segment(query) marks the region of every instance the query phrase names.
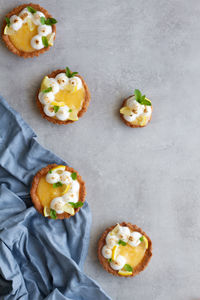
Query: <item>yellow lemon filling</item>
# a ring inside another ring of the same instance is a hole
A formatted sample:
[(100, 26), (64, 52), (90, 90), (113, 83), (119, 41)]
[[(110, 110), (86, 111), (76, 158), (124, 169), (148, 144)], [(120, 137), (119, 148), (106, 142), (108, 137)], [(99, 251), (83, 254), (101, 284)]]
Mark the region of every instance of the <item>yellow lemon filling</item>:
[(24, 23), (21, 28), (17, 31), (14, 32), (14, 34), (9, 35), (9, 38), (12, 44), (19, 50), (26, 52), (32, 52), (36, 50), (31, 46), (31, 41), (34, 36), (38, 34), (37, 31), (37, 26), (32, 23), (31, 22), (31, 27), (28, 23)]
[(117, 254), (115, 255), (120, 255), (124, 257), (126, 260), (126, 264), (130, 265), (133, 269), (141, 262), (145, 254), (147, 247), (146, 249), (146, 244), (144, 240), (136, 247), (131, 246), (128, 244), (125, 245), (127, 246), (119, 245), (119, 247), (117, 249)]
[(58, 90), (60, 91), (56, 94), (55, 95), (55, 101), (59, 103), (60, 102), (64, 102), (70, 109), (78, 111), (82, 108), (82, 105), (85, 98), (85, 91), (83, 87), (82, 88), (76, 91), (72, 92), (66, 88), (67, 89), (62, 90)]
[(68, 185), (63, 184), (62, 186), (54, 187), (53, 188), (53, 184), (49, 184), (46, 180), (46, 175), (42, 177), (41, 177), (38, 184), (37, 191), (37, 195), (43, 207), (45, 207), (49, 208), (52, 200), (57, 197), (61, 197), (69, 188), (68, 189)]

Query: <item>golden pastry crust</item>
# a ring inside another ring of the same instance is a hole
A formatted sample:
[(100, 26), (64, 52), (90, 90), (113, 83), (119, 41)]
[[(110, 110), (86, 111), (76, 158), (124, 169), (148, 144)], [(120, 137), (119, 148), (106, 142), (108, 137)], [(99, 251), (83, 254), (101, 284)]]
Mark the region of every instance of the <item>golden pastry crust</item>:
[[(44, 215), (43, 210), (44, 208), (41, 203), (38, 196), (37, 195), (37, 189), (40, 178), (48, 173), (51, 169), (57, 167), (55, 166), (59, 166), (56, 164), (50, 164), (38, 171), (34, 177), (32, 183), (32, 185), (30, 193), (32, 201), (36, 209), (43, 215)], [(72, 172), (76, 172), (77, 174), (77, 179), (80, 185), (79, 196), (79, 201), (84, 203), (85, 202), (86, 192), (85, 183), (82, 179), (82, 178), (77, 171), (70, 167), (66, 166), (65, 165), (65, 170), (74, 173)], [(69, 218), (72, 216), (66, 212), (62, 214), (57, 214), (57, 219), (62, 219)], [(80, 206), (79, 208), (75, 208), (75, 215), (81, 208)]]
[[(152, 117), (153, 106), (151, 104), (151, 114), (150, 118), (146, 124), (142, 126), (140, 125), (136, 125), (131, 123), (124, 119), (123, 114), (120, 113), (120, 116), (122, 120), (125, 124), (126, 125), (129, 127), (134, 128), (141, 128), (147, 126), (147, 124), (151, 121)], [(135, 95), (132, 95), (127, 98), (125, 99), (124, 100), (120, 109), (124, 107), (125, 105), (126, 107), (126, 101), (130, 98), (134, 96)]]
[(148, 247), (142, 260), (133, 270), (133, 271), (132, 275), (127, 276), (123, 276), (118, 274), (118, 271), (112, 269), (108, 261), (102, 254), (102, 249), (103, 247), (106, 243), (106, 237), (109, 232), (114, 229), (114, 228), (117, 224), (110, 227), (106, 229), (100, 238), (98, 244), (98, 257), (100, 262), (105, 270), (115, 276), (124, 277), (133, 277), (144, 270), (147, 266), (152, 256), (152, 244), (151, 240), (142, 229), (137, 226), (130, 223), (123, 222), (119, 225), (122, 226), (127, 226), (132, 231), (136, 231), (140, 233), (146, 237), (148, 241)]
[[(9, 36), (4, 34), (4, 29), (7, 24), (5, 20), (5, 18), (3, 24), (2, 29), (2, 33), (1, 33), (3, 41), (4, 41), (8, 49), (13, 53), (21, 57), (25, 58), (29, 58), (33, 57), (38, 56), (43, 53), (47, 51), (51, 48), (51, 46), (45, 47), (43, 49), (32, 51), (34, 52), (25, 52), (18, 49), (13, 45), (9, 38)], [(37, 10), (43, 12), (46, 18), (52, 18), (52, 17), (48, 12), (48, 11), (44, 9), (44, 8), (37, 4), (30, 3), (28, 4), (24, 4), (19, 6), (15, 8), (4, 17), (6, 17), (10, 18), (13, 15), (18, 15), (22, 10), (28, 6), (30, 6)], [(52, 26), (52, 32), (55, 33), (55, 35), (54, 39), (55, 41), (56, 34), (56, 26), (54, 23)]]
[[(75, 121), (69, 120), (63, 121), (50, 117), (45, 114), (43, 110), (43, 106), (39, 100), (39, 96), (40, 88), (39, 88), (37, 93), (36, 102), (39, 109), (40, 113), (44, 119), (48, 120), (50, 122), (55, 123), (53, 124), (66, 125), (72, 123), (76, 122)], [(82, 77), (78, 74), (76, 76), (80, 78), (82, 81), (83, 86), (85, 90), (85, 99), (83, 103), (82, 108), (78, 113), (78, 118), (80, 118), (87, 110), (90, 100), (90, 92), (88, 87), (86, 83)], [(66, 71), (65, 69), (60, 69), (53, 71), (51, 74), (47, 75), (50, 78), (55, 78), (58, 74), (63, 73), (67, 72)]]

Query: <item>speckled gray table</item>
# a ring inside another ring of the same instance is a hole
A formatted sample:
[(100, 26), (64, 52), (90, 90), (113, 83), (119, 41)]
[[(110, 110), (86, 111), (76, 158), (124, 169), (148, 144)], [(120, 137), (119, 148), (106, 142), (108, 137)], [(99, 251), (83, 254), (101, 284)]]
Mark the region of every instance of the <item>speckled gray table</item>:
[[(0, 43), (0, 92), (34, 129), (38, 135), (39, 142), (69, 162), (75, 169), (79, 170), (87, 184), (87, 198), (93, 214), (93, 222), (89, 252), (85, 266), (85, 272), (97, 281), (114, 300), (133, 299), (184, 300), (200, 300), (200, 190), (199, 181), (200, 141), (199, 137), (200, 117), (199, 83), (200, 79), (200, 1), (196, 0), (153, 0), (149, 1), (143, 0), (101, 0), (96, 1), (92, 0), (55, 0), (47, 1), (41, 0), (40, 4), (48, 9), (58, 20), (56, 45), (49, 52), (35, 59), (24, 60), (13, 55)], [(98, 262), (96, 254), (97, 241), (104, 228), (124, 219), (140, 226), (151, 236), (153, 243), (153, 257), (148, 269), (133, 279), (115, 278), (105, 272)], [(83, 75), (91, 91), (92, 99), (87, 113), (76, 124), (60, 127), (51, 124), (41, 118), (35, 105), (35, 94), (43, 76), (55, 69), (67, 66)], [(135, 130), (127, 127), (121, 122), (118, 112), (122, 99), (132, 93), (134, 88), (140, 88), (153, 101), (154, 109), (152, 121), (147, 128)], [(0, 0), (1, 17), (21, 1)]]

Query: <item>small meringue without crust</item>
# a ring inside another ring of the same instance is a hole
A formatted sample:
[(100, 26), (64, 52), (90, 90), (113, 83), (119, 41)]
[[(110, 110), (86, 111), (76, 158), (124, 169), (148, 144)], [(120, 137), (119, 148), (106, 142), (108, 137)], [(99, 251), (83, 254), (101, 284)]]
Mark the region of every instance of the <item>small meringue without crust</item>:
[(75, 76), (71, 78), (70, 77), (69, 82), (72, 86), (77, 87), (77, 91), (78, 90), (82, 88), (82, 81), (79, 77)]
[(130, 234), (130, 229), (128, 227), (120, 226), (117, 235), (119, 239), (125, 242), (129, 242), (128, 241)]
[(119, 239), (114, 235), (112, 235), (109, 233), (106, 238), (106, 242), (108, 247), (112, 249), (118, 242)]
[(23, 21), (24, 24), (26, 22), (28, 18), (32, 19), (32, 14), (27, 10), (29, 9), (25, 8), (19, 13), (19, 16)]
[(55, 210), (57, 214), (61, 214), (64, 213), (63, 209), (62, 209), (65, 203), (65, 202), (62, 197), (57, 197), (55, 198), (51, 201), (50, 208)]
[(65, 105), (65, 106), (59, 108), (59, 109), (56, 113), (57, 120), (58, 119), (62, 121), (64, 121), (68, 119), (69, 117), (69, 107)]
[(110, 263), (111, 268), (114, 270), (119, 270), (123, 268), (126, 262), (126, 260), (123, 256), (119, 255), (118, 255), (115, 261), (112, 260)]
[(44, 112), (47, 116), (52, 117), (54, 117), (56, 114), (54, 110), (54, 107), (52, 105), (48, 104), (46, 105), (44, 105)]
[(55, 79), (53, 78), (49, 78), (49, 87), (52, 87), (52, 92), (55, 94), (59, 92), (59, 85)]
[(51, 92), (46, 93), (42, 92), (40, 92), (38, 96), (38, 97), (40, 101), (43, 105), (50, 104), (53, 100), (54, 102), (54, 98), (55, 98), (53, 93)]
[(48, 25), (39, 25), (37, 31), (38, 29), (38, 34), (42, 36), (46, 36), (52, 33), (52, 26)]
[(66, 75), (65, 73), (59, 73), (55, 78), (55, 79), (59, 85), (59, 86), (61, 90), (64, 89), (65, 85), (67, 85), (69, 81), (69, 79)]
[(45, 17), (45, 16), (42, 12), (38, 11), (37, 12), (33, 14), (33, 20), (34, 24), (39, 26), (40, 24), (41, 26), (41, 20), (40, 19), (41, 17)]
[(102, 254), (106, 259), (110, 259), (112, 256), (112, 250), (105, 245), (102, 249)]
[(140, 239), (142, 236), (142, 234), (138, 232), (134, 231), (135, 232), (131, 232), (131, 234), (130, 234), (128, 242), (131, 246), (136, 247), (141, 243)]
[(23, 23), (22, 19), (18, 16), (16, 15), (14, 15), (10, 17), (10, 22), (11, 26), (13, 29), (13, 30), (17, 31), (22, 27)]
[(39, 50), (43, 48), (44, 48), (44, 46), (42, 40), (42, 36), (40, 35), (35, 35), (31, 40), (31, 44), (32, 48), (37, 49), (35, 50)]
[(59, 174), (55, 173), (51, 172), (53, 173), (47, 173), (46, 177), (46, 181), (50, 184), (52, 184), (56, 183), (60, 181), (60, 177)]
[(60, 180), (62, 184), (69, 184), (73, 182), (73, 180), (71, 176), (71, 172), (67, 171), (65, 171), (61, 174), (60, 175)]

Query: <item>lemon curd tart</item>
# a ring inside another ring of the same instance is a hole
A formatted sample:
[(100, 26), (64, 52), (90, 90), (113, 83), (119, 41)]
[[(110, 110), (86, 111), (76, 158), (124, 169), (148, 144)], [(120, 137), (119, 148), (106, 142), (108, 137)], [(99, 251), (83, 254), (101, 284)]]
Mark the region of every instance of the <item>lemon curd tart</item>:
[(151, 258), (152, 254), (152, 243), (150, 239), (142, 229), (130, 223), (123, 223), (112, 226), (106, 229), (100, 239), (98, 243), (98, 257), (100, 262), (103, 266), (106, 271), (116, 276), (127, 277), (132, 277), (136, 275), (145, 269), (149, 262)]
[(121, 118), (126, 125), (133, 128), (142, 127), (146, 126), (151, 120), (152, 114), (152, 105), (150, 100), (137, 89), (135, 89), (134, 94), (123, 101), (120, 111), (120, 114)]
[(35, 207), (43, 216), (54, 219), (61, 219), (68, 218), (75, 215), (80, 209), (83, 205), (85, 200), (86, 192), (85, 188), (85, 184), (78, 172), (68, 166), (62, 165), (51, 164), (40, 170), (35, 176), (33, 180), (30, 194), (31, 194), (32, 201)]
[(64, 70), (57, 70), (48, 75), (43, 78), (41, 85), (38, 91), (36, 99), (37, 105), (43, 118), (44, 118), (51, 122), (59, 125), (72, 123), (78, 120), (86, 111), (89, 104), (90, 98), (90, 93), (86, 83), (82, 77), (76, 72), (71, 72), (68, 67)]
[(57, 21), (43, 8), (37, 4), (29, 3), (31, 4), (24, 4), (14, 8), (11, 12), (6, 15), (3, 25), (2, 32), (2, 38), (10, 51), (19, 56), (26, 58), (37, 56), (49, 50), (54, 43), (56, 32), (56, 25)]

